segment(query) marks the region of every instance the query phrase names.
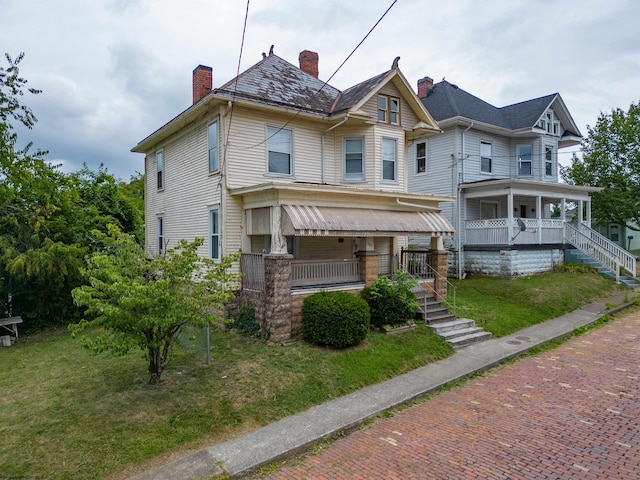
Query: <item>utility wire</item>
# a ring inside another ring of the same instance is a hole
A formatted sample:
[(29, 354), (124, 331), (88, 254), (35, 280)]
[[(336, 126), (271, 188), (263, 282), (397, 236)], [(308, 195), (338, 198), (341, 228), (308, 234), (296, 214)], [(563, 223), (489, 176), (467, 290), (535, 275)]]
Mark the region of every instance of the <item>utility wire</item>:
[[(237, 66), (236, 76), (234, 80), (234, 85), (232, 97), (227, 132), (225, 140), (224, 150), (220, 167), (220, 171), (223, 172), (226, 161), (228, 146), (229, 148), (229, 139), (232, 121), (233, 121), (233, 113), (237, 91), (237, 86), (240, 69), (247, 26), (248, 17), (250, 2), (250, 0), (247, 0), (243, 29), (240, 48)], [(222, 175), (221, 175), (217, 186), (220, 187), (222, 180)]]
[(398, 0), (393, 0), (393, 1), (373, 26), (344, 60), (327, 80), (323, 82), (323, 84), (307, 101), (303, 107), (299, 108), (297, 112), (283, 125), (276, 130), (273, 134), (256, 144), (246, 148), (247, 150), (255, 148), (265, 143), (270, 139), (288, 126), (291, 122), (297, 118), (297, 117), (328, 84), (339, 71), (364, 42), (384, 18), (395, 4), (396, 4)]

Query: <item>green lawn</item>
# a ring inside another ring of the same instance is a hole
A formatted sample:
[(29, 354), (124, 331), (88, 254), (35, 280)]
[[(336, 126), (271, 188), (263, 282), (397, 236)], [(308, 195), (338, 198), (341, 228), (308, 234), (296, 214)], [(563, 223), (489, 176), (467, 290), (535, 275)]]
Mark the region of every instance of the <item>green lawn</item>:
[(476, 320), (478, 325), (491, 332), (496, 337), (508, 335), (526, 327), (577, 309), (591, 301), (624, 291), (624, 288), (596, 273), (556, 272), (549, 274), (537, 275), (509, 280), (490, 278), (475, 278), (453, 282), (457, 287), (457, 316)]
[[(370, 334), (361, 346), (344, 351), (316, 348), (301, 341), (289, 346), (272, 346), (238, 337), (230, 332), (213, 333), (212, 338), (212, 366), (207, 366), (203, 334), (191, 340), (186, 336), (174, 350), (172, 362), (160, 386), (147, 385), (146, 365), (139, 352), (120, 357), (91, 354), (65, 331), (22, 337), (14, 347), (0, 349), (0, 477), (37, 477), (51, 479), (124, 478), (182, 453), (216, 443), (365, 386), (378, 382), (450, 355), (451, 348), (422, 325), (413, 331), (397, 335)], [(564, 313), (617, 288), (614, 284), (597, 275), (581, 273), (555, 273), (516, 280), (473, 279), (458, 282), (459, 315), (475, 319), (497, 335)]]

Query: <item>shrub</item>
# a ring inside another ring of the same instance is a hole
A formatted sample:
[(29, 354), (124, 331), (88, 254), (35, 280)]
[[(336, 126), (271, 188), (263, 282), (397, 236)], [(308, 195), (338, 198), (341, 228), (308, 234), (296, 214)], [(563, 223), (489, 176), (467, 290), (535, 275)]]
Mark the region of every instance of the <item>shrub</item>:
[(240, 335), (251, 338), (258, 338), (260, 335), (260, 323), (256, 318), (255, 309), (254, 305), (249, 301), (247, 301), (238, 307), (238, 313), (233, 317), (229, 323), (229, 328), (235, 329)]
[(302, 312), (302, 320), (303, 334), (306, 340), (316, 345), (329, 346), (336, 348), (345, 348), (357, 344), (365, 338), (370, 327), (370, 316), (369, 307), (363, 299), (346, 292), (318, 292), (306, 298), (303, 303)]
[(370, 287), (366, 287), (361, 293), (361, 297), (368, 303), (371, 313), (371, 325), (379, 328), (385, 325), (398, 325), (406, 323), (409, 320), (414, 318), (419, 306), (414, 294), (411, 292), (411, 288), (417, 285), (417, 280), (409, 278), (408, 274), (404, 271), (398, 270), (394, 275), (393, 279), (382, 277), (378, 278)]

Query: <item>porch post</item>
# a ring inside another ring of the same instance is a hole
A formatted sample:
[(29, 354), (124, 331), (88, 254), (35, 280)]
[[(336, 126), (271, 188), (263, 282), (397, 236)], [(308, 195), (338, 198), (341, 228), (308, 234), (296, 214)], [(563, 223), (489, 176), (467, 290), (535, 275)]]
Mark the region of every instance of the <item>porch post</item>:
[(561, 214), (560, 219), (563, 221), (561, 222), (566, 222), (566, 198), (564, 197), (562, 197), (561, 202)]
[(271, 206), (271, 253), (278, 254), (287, 254), (287, 245), (286, 240), (282, 232), (282, 211), (280, 205)]
[(513, 212), (513, 193), (511, 189), (509, 189), (507, 200), (507, 224), (508, 246), (513, 244), (512, 236), (513, 238), (513, 223), (514, 219)]
[(584, 202), (583, 200), (579, 200), (578, 205), (578, 223), (579, 225), (583, 224), (584, 218), (583, 212), (584, 208)]
[(378, 277), (378, 273), (379, 261), (378, 257), (379, 253), (374, 250), (374, 243), (373, 238), (362, 237), (357, 239), (358, 250), (355, 255), (359, 260), (359, 269), (361, 281), (365, 283), (366, 287), (372, 285)]
[(291, 282), (292, 269), (291, 265), (292, 255), (286, 254), (264, 254), (264, 279), (265, 283), (264, 287), (265, 301), (265, 320), (269, 333), (269, 337), (271, 341), (277, 342), (291, 338), (292, 330), (292, 305)]
[(536, 198), (536, 209), (537, 231), (537, 235), (538, 245), (542, 244), (542, 207), (541, 209), (542, 204), (542, 200), (540, 195), (539, 194)]
[(591, 227), (591, 201), (590, 199), (586, 201), (586, 224), (590, 229)]

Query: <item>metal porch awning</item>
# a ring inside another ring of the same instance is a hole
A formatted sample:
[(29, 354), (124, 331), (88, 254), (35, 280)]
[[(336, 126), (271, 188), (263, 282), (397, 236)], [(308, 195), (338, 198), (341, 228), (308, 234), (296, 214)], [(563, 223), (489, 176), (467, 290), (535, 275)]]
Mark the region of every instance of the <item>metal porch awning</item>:
[(308, 236), (345, 236), (349, 237), (364, 236), (400, 236), (414, 234), (429, 236), (454, 236), (454, 228), (450, 223), (440, 212), (430, 211), (394, 211), (359, 208), (323, 207), (299, 205), (282, 205), (285, 213), (282, 217), (283, 235)]

